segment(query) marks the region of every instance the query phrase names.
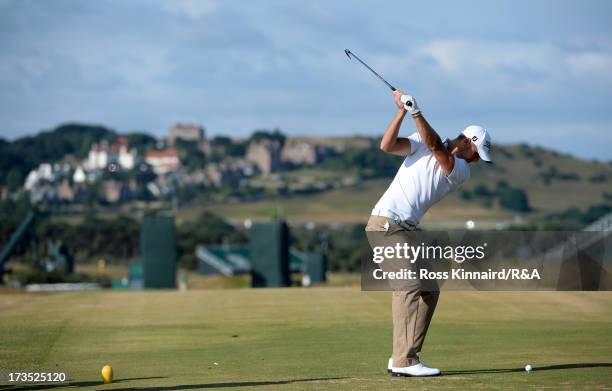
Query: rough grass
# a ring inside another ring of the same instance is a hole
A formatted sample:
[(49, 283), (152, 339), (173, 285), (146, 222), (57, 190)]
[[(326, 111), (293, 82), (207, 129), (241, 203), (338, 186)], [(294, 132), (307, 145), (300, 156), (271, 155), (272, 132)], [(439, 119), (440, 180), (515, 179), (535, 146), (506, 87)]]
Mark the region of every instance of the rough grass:
[[(120, 292), (106, 291), (79, 293), (31, 294), (0, 294), (1, 332), (0, 368), (23, 370), (64, 370), (70, 373), (71, 385), (85, 389), (162, 390), (223, 389), (353, 390), (456, 389), (612, 389), (612, 294), (608, 292), (443, 292), (422, 357), (428, 363), (439, 367), (446, 373), (437, 379), (390, 378), (384, 371), (391, 347), (390, 296), (388, 292), (362, 292), (353, 288), (288, 289)], [(114, 367), (115, 383), (101, 385), (100, 370), (107, 363)], [(536, 369), (529, 375), (522, 369), (529, 362)]]
[[(269, 220), (278, 215), (284, 216), (288, 221), (296, 223), (310, 222), (327, 223), (366, 223), (373, 207), (378, 199), (385, 191), (391, 180), (371, 180), (349, 187), (331, 190), (311, 195), (293, 197), (275, 200), (265, 200), (232, 204), (205, 205), (181, 210), (177, 213), (178, 223), (196, 218), (203, 210), (210, 210), (236, 222), (240, 223), (246, 219), (259, 220)], [(486, 208), (477, 203), (468, 203), (460, 201), (458, 196), (452, 196), (435, 206), (426, 215), (422, 222), (422, 226), (426, 228), (453, 227), (463, 227), (466, 220), (474, 220), (478, 222), (480, 228), (487, 227), (494, 227), (496, 222), (510, 220), (515, 216), (498, 208)]]

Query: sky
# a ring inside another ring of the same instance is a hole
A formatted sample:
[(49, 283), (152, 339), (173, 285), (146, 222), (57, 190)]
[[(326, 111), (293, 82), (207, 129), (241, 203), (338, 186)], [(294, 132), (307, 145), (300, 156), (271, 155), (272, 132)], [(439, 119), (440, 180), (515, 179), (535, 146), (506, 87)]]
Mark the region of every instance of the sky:
[[(612, 1), (449, 1), (445, 2), (320, 0), (316, 1), (146, 0), (66, 1), (0, 0), (0, 137), (12, 139), (70, 122), (101, 124), (121, 132), (144, 131), (163, 137), (176, 122), (194, 122), (205, 126), (208, 135), (248, 136), (253, 130), (278, 128), (290, 135), (381, 135), (396, 111), (390, 90), (343, 52), (348, 47), (394, 85), (414, 96), (429, 122), (444, 137), (453, 137), (470, 124), (481, 124), (493, 134), (493, 144), (526, 142), (588, 158), (612, 161)], [(408, 118), (402, 129), (402, 135), (415, 131)]]

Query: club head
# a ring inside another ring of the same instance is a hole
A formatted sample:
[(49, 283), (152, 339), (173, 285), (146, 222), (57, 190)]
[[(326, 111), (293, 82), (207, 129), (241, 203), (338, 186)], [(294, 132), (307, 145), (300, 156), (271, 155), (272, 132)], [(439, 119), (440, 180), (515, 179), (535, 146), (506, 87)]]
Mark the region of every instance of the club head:
[(350, 50), (349, 49), (345, 49), (344, 51), (348, 58), (351, 59), (352, 59)]

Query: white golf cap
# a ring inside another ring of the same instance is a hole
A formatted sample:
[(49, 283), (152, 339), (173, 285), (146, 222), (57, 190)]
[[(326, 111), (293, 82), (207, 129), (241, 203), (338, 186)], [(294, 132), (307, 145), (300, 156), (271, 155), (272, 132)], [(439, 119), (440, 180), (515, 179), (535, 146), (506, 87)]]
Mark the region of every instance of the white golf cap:
[(482, 127), (477, 125), (471, 125), (464, 129), (462, 133), (464, 135), (472, 141), (476, 145), (478, 153), (480, 158), (486, 162), (491, 162), (490, 155), (491, 137), (488, 131)]

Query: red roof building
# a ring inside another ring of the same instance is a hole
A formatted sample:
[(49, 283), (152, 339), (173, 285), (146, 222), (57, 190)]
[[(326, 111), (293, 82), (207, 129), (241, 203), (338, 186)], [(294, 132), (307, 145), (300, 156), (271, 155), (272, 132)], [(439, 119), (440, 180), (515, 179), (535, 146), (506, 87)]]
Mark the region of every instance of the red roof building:
[(177, 170), (180, 166), (180, 162), (178, 152), (176, 149), (170, 148), (172, 149), (158, 150), (153, 150), (147, 151), (145, 158), (146, 163), (150, 165), (153, 169), (156, 174), (165, 174)]

